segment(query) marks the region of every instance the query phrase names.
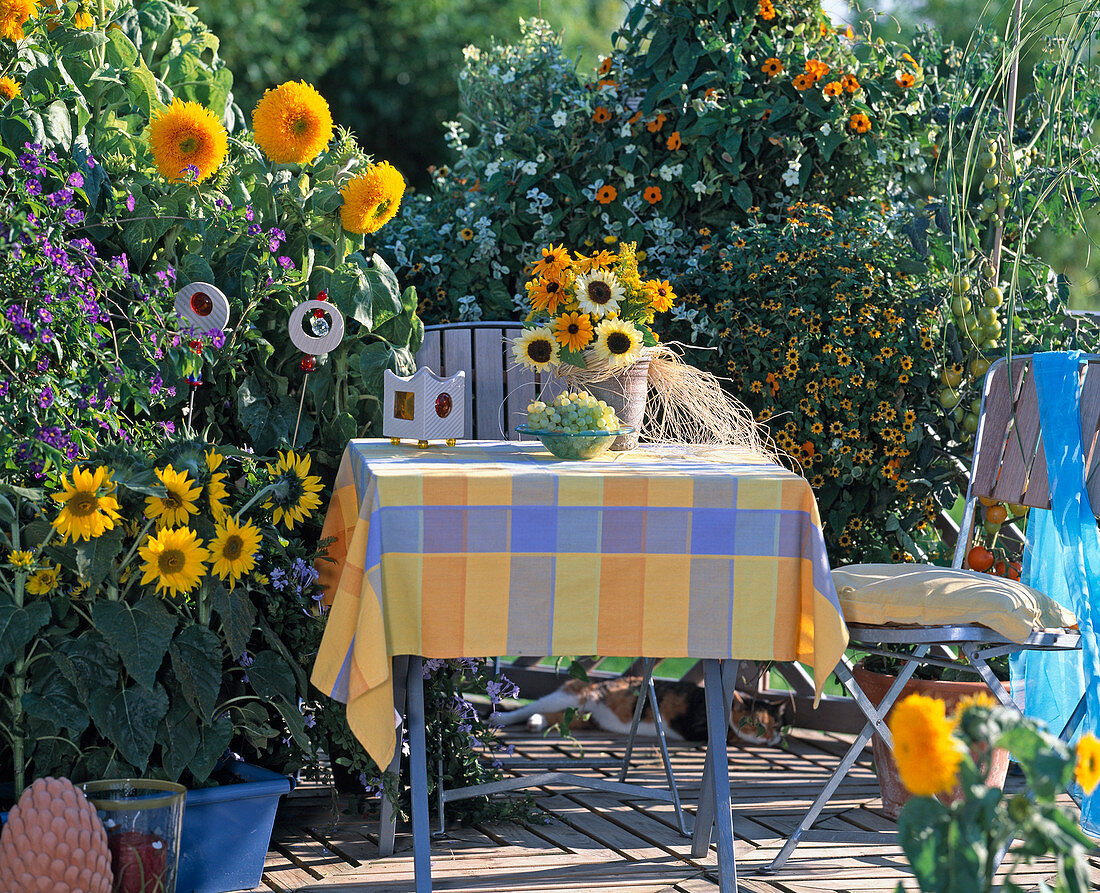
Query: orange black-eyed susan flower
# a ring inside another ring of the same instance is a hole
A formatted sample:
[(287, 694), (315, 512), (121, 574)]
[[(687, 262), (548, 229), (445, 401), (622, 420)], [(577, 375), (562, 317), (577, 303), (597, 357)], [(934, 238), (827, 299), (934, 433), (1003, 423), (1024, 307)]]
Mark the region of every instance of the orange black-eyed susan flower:
[(805, 71), (813, 77), (815, 81), (819, 80), (829, 73), (831, 69), (828, 65), (820, 60), (810, 59), (805, 64)]
[(661, 130), (664, 124), (667, 120), (667, 116), (663, 113), (659, 113), (654, 119), (647, 123), (647, 128), (651, 133), (655, 133)]
[(895, 80), (896, 85), (902, 89), (906, 89), (913, 86), (915, 82), (915, 77), (913, 73), (909, 72), (902, 72)]
[(605, 185), (600, 187), (596, 194), (597, 201), (601, 204), (608, 204), (616, 199), (617, 195), (617, 190), (612, 185)]
[(609, 110), (603, 106), (597, 106), (593, 113), (592, 120), (596, 123), (604, 123), (610, 120), (612, 116)]
[(667, 140), (666, 145), (669, 151), (675, 151), (681, 148), (682, 144), (681, 138), (678, 131), (674, 131)]
[(643, 194), (644, 200), (651, 204), (656, 204), (662, 200), (662, 194), (661, 189), (657, 186), (651, 186), (646, 188)]
[(771, 0), (760, 0), (757, 11), (757, 15), (765, 21), (769, 21), (775, 19), (775, 10)]
[(795, 89), (801, 92), (811, 88), (815, 83), (813, 76), (807, 73), (802, 73), (793, 78), (792, 82)]
[(611, 70), (613, 62), (611, 56), (606, 56), (601, 61), (601, 63), (598, 69), (598, 74), (601, 76), (607, 75)]
[(780, 74), (784, 70), (781, 61), (777, 58), (771, 57), (765, 60), (761, 67), (761, 71), (770, 77), (774, 77)]
[(822, 89), (823, 96), (830, 98), (840, 96), (843, 92), (843, 87), (840, 81), (833, 81), (826, 84)]
[(862, 88), (857, 78), (852, 74), (846, 74), (841, 79), (842, 85), (847, 92), (852, 93), (857, 92)]
[(871, 122), (867, 115), (860, 113), (854, 113), (849, 120), (849, 128), (856, 133), (863, 134), (871, 131)]

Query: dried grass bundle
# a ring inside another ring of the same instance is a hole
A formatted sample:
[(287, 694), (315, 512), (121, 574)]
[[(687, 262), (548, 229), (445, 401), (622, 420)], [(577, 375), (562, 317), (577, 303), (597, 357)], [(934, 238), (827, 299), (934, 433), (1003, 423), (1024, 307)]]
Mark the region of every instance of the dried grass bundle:
[(648, 350), (650, 360), (648, 377), (649, 393), (642, 433), (645, 439), (652, 442), (701, 446), (710, 445), (730, 447), (779, 463), (780, 455), (764, 427), (757, 422), (746, 406), (722, 389), (719, 378), (684, 361), (676, 345), (664, 344)]

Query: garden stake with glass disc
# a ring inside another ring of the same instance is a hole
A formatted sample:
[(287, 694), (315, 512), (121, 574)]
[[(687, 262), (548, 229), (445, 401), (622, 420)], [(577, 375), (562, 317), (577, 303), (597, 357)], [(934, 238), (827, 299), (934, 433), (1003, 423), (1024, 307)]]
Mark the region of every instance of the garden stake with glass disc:
[[(174, 308), (182, 323), (188, 326), (192, 334), (201, 335), (216, 330), (224, 331), (229, 319), (229, 304), (225, 295), (213, 284), (201, 282), (193, 282), (181, 288), (175, 299)], [(202, 340), (193, 337), (189, 345), (192, 354), (184, 362), (185, 379), (190, 389), (185, 425), (189, 435), (193, 435), (192, 417), (194, 412), (195, 392), (202, 383)]]
[(321, 291), (314, 300), (308, 300), (299, 305), (292, 311), (288, 325), (290, 340), (304, 353), (298, 365), (304, 373), (302, 388), (291, 448), (296, 448), (297, 439), (309, 374), (317, 369), (317, 356), (328, 353), (340, 344), (344, 335), (344, 319), (335, 306), (327, 302), (327, 292)]

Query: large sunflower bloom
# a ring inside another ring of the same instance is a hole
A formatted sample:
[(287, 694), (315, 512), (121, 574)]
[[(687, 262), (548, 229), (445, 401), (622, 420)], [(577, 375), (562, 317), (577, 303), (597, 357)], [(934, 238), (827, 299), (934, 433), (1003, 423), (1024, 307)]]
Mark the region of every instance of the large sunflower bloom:
[(1076, 745), (1076, 752), (1075, 779), (1086, 793), (1091, 793), (1100, 781), (1100, 741), (1091, 733), (1084, 733)]
[(513, 354), (517, 362), (539, 371), (544, 370), (558, 363), (560, 354), (560, 347), (549, 327), (544, 326), (524, 330), (523, 334), (513, 341)]
[(276, 163), (307, 163), (317, 156), (327, 145), (333, 134), (333, 119), (327, 102), (313, 86), (302, 82), (287, 81), (274, 89), (267, 90), (254, 109), (252, 115), (253, 128), (256, 141), (270, 160)]
[(149, 536), (139, 548), (139, 553), (144, 562), (141, 583), (155, 582), (158, 593), (164, 590), (173, 595), (189, 593), (204, 576), (209, 553), (203, 548), (194, 531), (189, 528), (164, 528), (154, 536)]
[(34, 0), (0, 0), (0, 37), (16, 42), (23, 39), (24, 35), (23, 27), (30, 18), (37, 13), (38, 3)]
[(267, 469), (272, 476), (274, 483), (286, 485), (278, 487), (272, 497), (264, 504), (265, 508), (273, 508), (273, 519), (275, 523), (283, 523), (290, 531), (296, 522), (303, 520), (322, 504), (319, 493), (322, 489), (320, 477), (309, 474), (311, 458), (307, 455), (299, 456), (291, 450), (281, 454), (277, 463), (267, 465)]
[(216, 521), (220, 521), (226, 516), (226, 510), (223, 502), (228, 496), (227, 489), (224, 482), (227, 477), (227, 473), (217, 471), (225, 458), (215, 450), (211, 449), (205, 453), (207, 467), (210, 473), (210, 480), (207, 486), (207, 499), (211, 513)]
[(8, 77), (0, 77), (0, 96), (5, 100), (9, 100), (13, 99), (17, 96), (21, 95), (21, 88), (19, 84)]
[(187, 472), (177, 472), (169, 465), (164, 468), (156, 470), (156, 475), (167, 490), (166, 496), (146, 496), (146, 517), (156, 518), (158, 527), (168, 527), (186, 524), (191, 515), (197, 511), (196, 502), (201, 494), (201, 489), (193, 484)]
[(593, 339), (593, 330), (590, 315), (573, 312), (564, 314), (555, 320), (555, 336), (558, 342), (566, 349), (576, 351), (584, 349)]
[(71, 483), (63, 476), (61, 480), (64, 491), (51, 497), (63, 506), (52, 524), (64, 539), (81, 540), (91, 540), (112, 529), (120, 518), (118, 502), (113, 495), (114, 487), (108, 469), (101, 467), (87, 472), (77, 465), (72, 472)]
[(625, 297), (625, 290), (613, 272), (602, 270), (595, 270), (579, 278), (576, 293), (576, 298), (580, 310), (597, 318), (616, 313), (619, 309), (619, 301)]
[(963, 757), (959, 744), (952, 735), (953, 724), (946, 716), (944, 701), (914, 693), (895, 706), (888, 725), (894, 739), (894, 755), (902, 782), (909, 791), (918, 796), (933, 796), (952, 791), (957, 783), (958, 769)]
[(32, 575), (26, 582), (26, 592), (35, 595), (44, 595), (53, 591), (58, 586), (59, 570), (57, 566), (48, 564)]
[(248, 520), (242, 525), (232, 518), (226, 518), (225, 523), (217, 526), (215, 536), (209, 545), (212, 570), (224, 580), (229, 580), (232, 587), (240, 577), (252, 571), (255, 565), (256, 555), (260, 547), (261, 537), (260, 530)]
[(346, 231), (361, 234), (375, 232), (392, 219), (397, 212), (405, 189), (405, 182), (399, 171), (386, 161), (370, 165), (364, 173), (350, 180), (340, 191), (344, 200), (340, 210), (342, 225)]
[(595, 329), (596, 341), (592, 352), (611, 369), (619, 369), (630, 365), (639, 358), (643, 344), (642, 333), (629, 321), (618, 319), (603, 319)]
[(83, 7), (79, 7), (75, 13), (73, 23), (77, 29), (86, 30), (93, 28), (95, 23), (94, 18), (87, 9)]
[(227, 132), (214, 113), (195, 102), (177, 100), (173, 100), (172, 105), (153, 116), (148, 129), (149, 138), (157, 168), (168, 181), (176, 182), (188, 179), (193, 172), (195, 182), (202, 182), (213, 174), (224, 161), (227, 151)]

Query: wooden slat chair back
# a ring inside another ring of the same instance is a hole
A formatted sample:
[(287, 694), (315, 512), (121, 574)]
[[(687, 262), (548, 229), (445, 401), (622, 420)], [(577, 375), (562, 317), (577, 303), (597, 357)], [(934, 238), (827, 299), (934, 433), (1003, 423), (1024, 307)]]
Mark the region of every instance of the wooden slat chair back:
[[(1017, 707), (987, 663), (995, 657), (1027, 650), (1079, 650), (1080, 636), (1076, 629), (1033, 629), (1023, 642), (1010, 640), (999, 632), (974, 622), (972, 606), (964, 598), (941, 597), (936, 621), (924, 625), (908, 619), (897, 624), (887, 622), (861, 623), (847, 617), (851, 644), (856, 651), (902, 658), (893, 646), (904, 645), (913, 648), (889, 691), (878, 705), (872, 705), (853, 676), (849, 659), (843, 658), (834, 671), (859, 706), (867, 722), (796, 829), (767, 868), (778, 870), (810, 828), (874, 732), (892, 747), (892, 738), (884, 720), (903, 687), (919, 664), (966, 667), (980, 675), (1004, 706)], [(994, 362), (985, 379), (969, 485), (952, 567), (963, 570), (977, 520), (977, 505), (981, 497), (1038, 508), (1050, 509), (1051, 499), (1032, 356), (1024, 355)], [(1100, 356), (1087, 356), (1080, 365), (1081, 385), (1080, 414), (1086, 483), (1094, 514), (1100, 505), (1100, 448), (1097, 435), (1100, 428)], [(1068, 740), (1084, 715), (1083, 696), (1062, 734)], [(855, 567), (837, 569), (833, 575), (852, 577), (863, 568)], [(887, 592), (879, 615), (890, 617), (891, 601)], [(877, 567), (865, 569), (873, 576)], [(930, 592), (924, 600), (932, 604)]]
[(417, 367), (426, 366), (442, 376), (449, 376), (461, 371), (466, 372), (465, 439), (493, 440), (497, 439), (516, 440), (524, 438), (515, 429), (525, 422), (527, 405), (539, 395), (556, 393), (549, 377), (515, 362), (510, 343), (523, 330), (520, 322), (499, 321), (448, 324), (426, 326), (423, 344), (415, 357)]
[[(964, 519), (956, 545), (954, 566), (961, 567), (973, 541), (975, 502), (981, 497), (1043, 509), (1050, 509), (1050, 492), (1045, 451), (1040, 426), (1038, 399), (1031, 356), (1024, 355), (995, 362), (987, 374)], [(1100, 358), (1089, 358), (1081, 364), (1082, 387), (1080, 405), (1080, 418), (1086, 465), (1086, 486), (1094, 513), (1100, 518), (1100, 394)]]

